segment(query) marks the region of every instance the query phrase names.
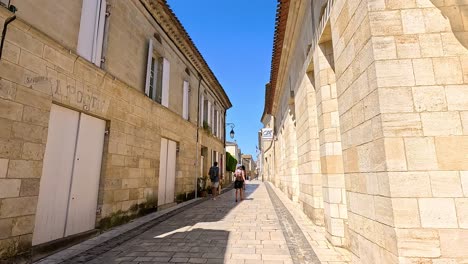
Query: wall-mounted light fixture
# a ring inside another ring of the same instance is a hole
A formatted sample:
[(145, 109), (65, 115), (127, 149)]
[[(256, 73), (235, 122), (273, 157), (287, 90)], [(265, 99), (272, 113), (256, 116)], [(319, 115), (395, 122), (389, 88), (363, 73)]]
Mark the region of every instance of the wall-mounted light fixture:
[(228, 124), (231, 128), (230, 135), (231, 139), (233, 139), (235, 135), (235, 133), (233, 129), (235, 127), (234, 123), (226, 123), (227, 126)]

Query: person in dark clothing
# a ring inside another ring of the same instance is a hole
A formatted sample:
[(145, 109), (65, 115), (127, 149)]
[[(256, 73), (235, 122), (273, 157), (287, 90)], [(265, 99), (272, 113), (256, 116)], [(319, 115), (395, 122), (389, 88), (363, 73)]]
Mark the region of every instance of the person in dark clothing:
[(244, 198), (244, 191), (243, 191), (245, 180), (245, 176), (244, 171), (243, 171), (241, 166), (238, 166), (235, 172), (235, 181), (234, 183), (236, 202), (238, 201), (238, 193), (239, 191), (240, 200), (243, 200)]
[(212, 167), (210, 167), (209, 172), (212, 188), (212, 199), (215, 200), (216, 200), (217, 192), (217, 190), (219, 186), (219, 172), (218, 163), (215, 161)]

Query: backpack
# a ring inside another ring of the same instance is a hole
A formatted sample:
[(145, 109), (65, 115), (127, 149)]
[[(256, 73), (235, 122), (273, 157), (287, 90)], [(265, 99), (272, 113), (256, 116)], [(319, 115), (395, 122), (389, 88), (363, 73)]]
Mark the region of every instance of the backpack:
[(211, 167), (209, 171), (210, 180), (213, 181), (215, 181), (218, 176), (219, 170), (217, 167)]

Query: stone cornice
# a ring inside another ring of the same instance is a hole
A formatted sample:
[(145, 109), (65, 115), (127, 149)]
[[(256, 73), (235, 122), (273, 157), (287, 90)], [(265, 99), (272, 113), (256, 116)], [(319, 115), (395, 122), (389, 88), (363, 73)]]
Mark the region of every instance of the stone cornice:
[(227, 109), (233, 106), (223, 88), (201, 54), (184, 28), (181, 23), (170, 8), (165, 0), (140, 0), (168, 36), (174, 43), (186, 56), (189, 61), (194, 65), (201, 75), (206, 83), (210, 86), (221, 104)]

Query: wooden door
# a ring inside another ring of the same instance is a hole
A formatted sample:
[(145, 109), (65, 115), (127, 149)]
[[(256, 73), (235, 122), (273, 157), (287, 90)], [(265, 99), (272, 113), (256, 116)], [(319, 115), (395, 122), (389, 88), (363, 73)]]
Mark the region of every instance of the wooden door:
[(175, 188), (176, 164), (176, 152), (177, 142), (162, 138), (161, 140), (160, 159), (159, 179), (158, 196), (158, 206), (161, 205), (172, 203), (174, 202)]
[(96, 213), (98, 194), (104, 138), (105, 128), (105, 121), (85, 114), (81, 114), (74, 165), (68, 212), (67, 219), (67, 223), (65, 236), (72, 235), (94, 229), (95, 225)]
[(165, 202), (168, 203), (174, 203), (175, 189), (176, 167), (176, 153), (177, 143), (174, 141), (168, 140), (167, 162), (166, 183), (166, 189)]
[(43, 168), (40, 183), (40, 188), (38, 200), (32, 244), (35, 245), (64, 237), (64, 233), (65, 227), (72, 173), (79, 119), (79, 113), (56, 105), (52, 105), (49, 122), (47, 142), (43, 163)]
[(160, 158), (159, 178), (158, 193), (158, 206), (161, 205), (165, 204), (166, 175), (167, 171), (167, 156), (168, 140), (164, 138), (161, 139)]
[(45, 154), (35, 221), (35, 227), (33, 235), (33, 246), (74, 234), (92, 230), (95, 226), (95, 222), (97, 202), (105, 128), (105, 121), (56, 105), (52, 105), (50, 116), (46, 149)]

